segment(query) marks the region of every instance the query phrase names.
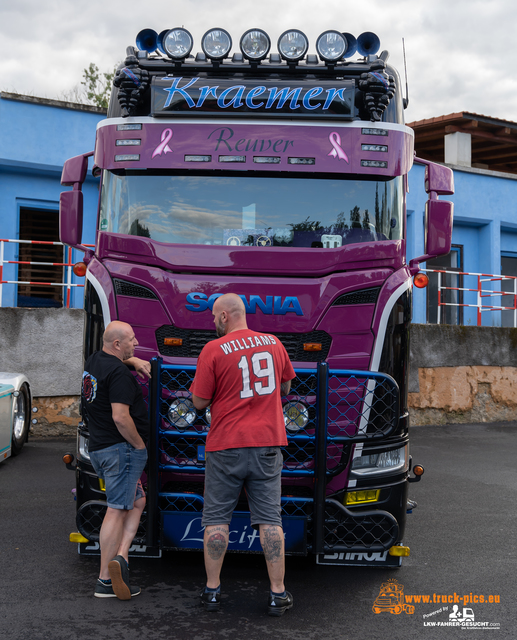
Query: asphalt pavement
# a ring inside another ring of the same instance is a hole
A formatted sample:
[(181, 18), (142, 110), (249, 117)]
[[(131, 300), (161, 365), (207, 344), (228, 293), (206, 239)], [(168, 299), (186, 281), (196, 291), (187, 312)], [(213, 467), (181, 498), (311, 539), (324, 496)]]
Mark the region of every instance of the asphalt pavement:
[[(197, 596), (204, 583), (203, 556), (198, 552), (167, 553), (160, 559), (132, 559), (131, 568), (132, 582), (142, 587), (142, 594), (128, 602), (93, 598), (99, 558), (79, 556), (68, 535), (75, 530), (74, 476), (60, 460), (63, 453), (74, 448), (75, 440), (31, 439), (19, 456), (0, 463), (0, 637), (12, 640), (99, 640), (165, 639), (170, 640), (262, 640), (266, 638), (301, 640), (423, 639), (479, 637), (517, 638), (517, 613), (514, 578), (516, 572), (517, 423), (412, 428), (411, 451), (414, 462), (425, 465), (423, 481), (411, 485), (410, 495), (419, 505), (408, 518), (405, 542), (412, 550), (399, 569), (316, 566), (312, 558), (287, 558), (286, 585), (295, 597), (295, 607), (281, 618), (269, 618), (266, 613), (268, 583), (262, 555), (228, 555), (222, 574), (222, 610), (216, 614), (202, 611)], [(405, 610), (376, 613), (371, 609), (385, 585), (403, 596)]]

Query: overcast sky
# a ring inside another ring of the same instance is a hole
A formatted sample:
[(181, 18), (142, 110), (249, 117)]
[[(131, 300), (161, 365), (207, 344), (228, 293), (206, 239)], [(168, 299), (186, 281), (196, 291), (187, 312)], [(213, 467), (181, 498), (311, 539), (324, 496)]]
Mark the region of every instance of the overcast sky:
[(92, 61), (103, 71), (109, 71), (124, 59), (126, 46), (135, 44), (136, 33), (147, 26), (158, 32), (182, 25), (192, 33), (195, 43), (193, 53), (201, 50), (200, 37), (211, 27), (222, 27), (231, 33), (235, 51), (242, 32), (255, 27), (265, 29), (271, 37), (274, 52), (278, 37), (285, 29), (298, 28), (305, 32), (310, 42), (309, 53), (315, 53), (314, 41), (321, 32), (331, 28), (357, 35), (365, 31), (373, 31), (380, 37), (381, 48), (390, 51), (390, 61), (404, 78), (402, 39), (405, 38), (410, 104), (406, 112), (406, 122), (463, 111), (517, 121), (516, 21), (517, 5), (514, 0), (298, 0), (218, 0), (90, 0), (83, 2), (76, 0), (1, 0), (0, 5), (0, 90), (50, 98), (62, 98), (81, 82), (83, 69)]

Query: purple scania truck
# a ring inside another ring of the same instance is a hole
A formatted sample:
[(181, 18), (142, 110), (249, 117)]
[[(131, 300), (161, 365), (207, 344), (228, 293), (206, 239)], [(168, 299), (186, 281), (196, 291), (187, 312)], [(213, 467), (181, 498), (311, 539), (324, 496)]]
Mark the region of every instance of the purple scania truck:
[[(244, 300), (249, 327), (282, 340), (297, 372), (289, 396), (282, 398), (288, 444), (284, 449), (282, 508), (287, 554), (314, 555), (319, 564), (398, 566), (409, 550), (404, 543), (409, 483), (420, 478), (423, 468), (411, 464), (407, 392), (412, 284), (422, 261), (450, 252), (453, 205), (438, 198), (453, 193), (452, 171), (426, 161), (426, 254), (406, 260), (406, 191), (414, 156), (413, 131), (404, 125), (401, 82), (374, 34), (352, 35), (331, 30), (321, 34), (311, 55), (305, 34), (291, 29), (278, 38), (277, 53), (270, 52), (270, 37), (254, 28), (240, 38), (240, 53), (231, 54), (232, 38), (224, 29), (212, 29), (203, 36), (200, 53), (192, 55), (193, 38), (186, 29), (141, 31), (115, 76), (107, 118), (97, 126), (93, 173), (101, 178), (95, 250), (82, 246), (82, 191), (91, 152), (66, 161), (61, 183), (74, 188), (61, 194), (60, 240), (86, 253), (84, 357), (101, 348), (102, 329), (113, 319), (131, 323), (140, 345), (135, 355), (152, 361), (152, 379), (144, 389), (150, 412), (149, 464), (144, 479), (148, 496), (147, 508), (132, 552), (158, 556), (162, 550), (201, 549), (205, 441), (210, 425), (210, 410), (196, 411), (189, 390), (202, 346), (216, 337), (211, 311), (215, 298), (231, 291)], [(105, 506), (103, 487), (89, 462), (87, 422), (79, 424), (77, 459), (77, 518), (79, 553), (98, 553), (98, 534)], [(250, 526), (247, 500), (242, 495), (231, 523), (229, 551), (259, 551), (259, 535)]]

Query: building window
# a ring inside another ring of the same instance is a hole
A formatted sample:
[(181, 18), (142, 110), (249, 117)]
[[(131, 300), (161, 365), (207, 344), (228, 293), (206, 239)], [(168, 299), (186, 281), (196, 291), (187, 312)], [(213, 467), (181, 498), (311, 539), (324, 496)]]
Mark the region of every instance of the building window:
[[(511, 292), (511, 295), (505, 295), (501, 296), (501, 307), (514, 307), (517, 290), (517, 280), (503, 280), (501, 283), (501, 291), (506, 291)], [(501, 274), (505, 276), (517, 276), (517, 255), (508, 254), (501, 256)], [(517, 311), (511, 310), (505, 310), (501, 312), (501, 326), (506, 327), (513, 327), (517, 326)]]
[[(452, 245), (450, 253), (427, 261), (425, 265), (427, 269), (447, 271), (448, 273), (428, 273), (429, 279), (427, 290), (427, 322), (431, 323), (459, 325), (463, 324), (463, 299), (463, 277), (459, 272), (463, 271), (463, 245)], [(437, 304), (440, 299), (441, 305)]]
[[(52, 263), (63, 263), (63, 245), (31, 244), (20, 243), (18, 260), (24, 264), (18, 264), (18, 282), (27, 284), (18, 284), (18, 290), (17, 307), (63, 307), (63, 288), (59, 286), (52, 286), (51, 283), (58, 283), (63, 281), (63, 266), (57, 266)], [(19, 239), (35, 241), (59, 241), (59, 212), (55, 210), (43, 210), (21, 207), (20, 212), (20, 228)]]

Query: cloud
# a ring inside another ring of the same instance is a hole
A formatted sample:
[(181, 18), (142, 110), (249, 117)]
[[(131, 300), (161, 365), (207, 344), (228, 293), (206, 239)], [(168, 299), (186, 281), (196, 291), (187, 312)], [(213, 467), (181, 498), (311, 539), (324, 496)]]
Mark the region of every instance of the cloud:
[(279, 35), (288, 28), (299, 28), (308, 34), (313, 52), (316, 37), (324, 30), (334, 28), (357, 35), (364, 31), (373, 31), (379, 35), (382, 48), (391, 52), (391, 62), (399, 71), (404, 82), (402, 37), (406, 44), (410, 105), (406, 113), (407, 122), (464, 110), (517, 121), (517, 83), (513, 68), (514, 27), (517, 10), (515, 3), (509, 0), (432, 0), (372, 0), (362, 3), (340, 0), (322, 0), (317, 6), (308, 0), (299, 0), (295, 3), (279, 3), (275, 0), (242, 0), (238, 3), (228, 0), (186, 0), (173, 4), (160, 0), (143, 3), (136, 0), (92, 0), (85, 4), (69, 0), (49, 0), (43, 3), (32, 0), (19, 0), (0, 6), (0, 33), (2, 40), (2, 69), (0, 89), (52, 98), (71, 90), (82, 81), (82, 71), (93, 61), (102, 71), (109, 71), (125, 57), (126, 46), (134, 44), (136, 33), (147, 26), (159, 31), (176, 26), (183, 26), (190, 30), (196, 43), (194, 52), (199, 51), (201, 35), (211, 27), (221, 26), (232, 34), (235, 51), (241, 34), (250, 27), (262, 27), (270, 34), (274, 48)]

